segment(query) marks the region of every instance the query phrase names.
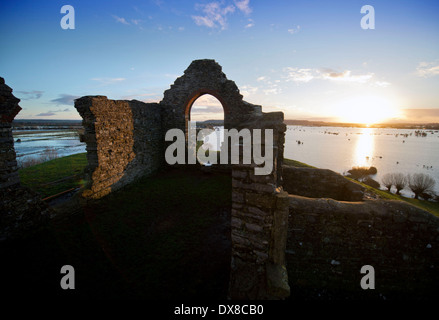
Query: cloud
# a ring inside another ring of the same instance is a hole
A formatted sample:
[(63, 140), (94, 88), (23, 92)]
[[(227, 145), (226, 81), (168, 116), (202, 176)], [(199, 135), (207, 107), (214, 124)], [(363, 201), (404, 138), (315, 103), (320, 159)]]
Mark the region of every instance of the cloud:
[(225, 111), (221, 105), (219, 106), (193, 106), (191, 110), (191, 112), (205, 114), (217, 113), (221, 113)]
[(44, 91), (40, 91), (34, 90), (32, 91), (18, 91), (16, 92), (21, 94), (19, 95), (24, 95), (24, 97), (19, 97), (23, 100), (38, 99), (43, 95)]
[(258, 91), (258, 87), (254, 87), (249, 85), (245, 85), (240, 88), (240, 93), (246, 98), (254, 94)]
[(241, 12), (242, 12), (247, 15), (249, 15), (252, 11), (252, 10), (249, 5), (250, 0), (240, 0), (242, 1), (234, 0), (235, 4)]
[(288, 67), (283, 70), (287, 72), (286, 81), (303, 82), (308, 82), (314, 79), (315, 77), (314, 73), (312, 69), (300, 68), (301, 69), (296, 68)]
[(300, 24), (299, 26), (298, 24), (296, 28), (291, 28), (287, 30), (290, 34), (295, 34), (299, 32), (301, 28)]
[(205, 4), (198, 4), (195, 6), (205, 14), (202, 16), (192, 16), (192, 18), (197, 25), (201, 26), (205, 26), (210, 28), (214, 28), (219, 27), (223, 30), (227, 27), (227, 15), (235, 11), (235, 7), (232, 5), (230, 5), (223, 7), (222, 3), (218, 2), (212, 2)]
[(288, 67), (283, 70), (288, 74), (284, 77), (287, 81), (302, 82), (306, 83), (314, 79), (318, 79), (334, 81), (339, 82), (350, 82), (363, 83), (367, 82), (373, 78), (374, 74), (372, 73), (360, 75), (352, 75), (352, 72), (349, 70), (339, 72), (328, 68), (320, 69), (296, 68)]
[(207, 94), (201, 96), (195, 101), (195, 105), (200, 106), (205, 106), (203, 107), (212, 106), (218, 106), (222, 107), (221, 103), (218, 99), (211, 95)]
[(385, 88), (386, 87), (390, 86), (391, 84), (391, 83), (384, 81), (376, 81), (374, 84), (377, 86)]
[(282, 93), (282, 89), (278, 88), (274, 86), (272, 86), (272, 88), (267, 89), (263, 90), (264, 94), (267, 95), (274, 95)]
[(126, 78), (111, 78), (105, 77), (103, 78), (93, 78), (90, 80), (96, 81), (102, 84), (103, 85), (108, 85), (121, 82), (126, 80)]
[(50, 112), (46, 112), (48, 113), (40, 113), (35, 116), (39, 117), (48, 117), (56, 115), (57, 114)]
[(261, 76), (256, 79), (258, 82), (263, 81), (267, 78), (265, 76)]
[(117, 21), (115, 22), (121, 23), (126, 25), (130, 25), (126, 20), (125, 18), (116, 16), (117, 15), (113, 15), (113, 18)]
[[(77, 96), (66, 94), (60, 94), (60, 98), (49, 100), (53, 103), (57, 105), (73, 105), (75, 99), (79, 98), (79, 96)], [(67, 110), (69, 109), (64, 109)], [(49, 112), (52, 113), (54, 112)]]
[(159, 94), (153, 93), (141, 93), (137, 94), (133, 94), (124, 96), (121, 97), (122, 100), (138, 100), (146, 103), (153, 102), (158, 102), (160, 101)]
[(138, 19), (131, 19), (131, 21), (134, 25), (138, 25), (144, 20)]
[(322, 73), (320, 78), (335, 81), (353, 82), (362, 83), (368, 82), (373, 76), (375, 74), (371, 73), (362, 75), (352, 75), (350, 70), (347, 70), (340, 72), (335, 71), (331, 69), (323, 69), (318, 72)]
[(255, 24), (253, 20), (252, 19), (248, 19), (248, 23), (249, 22), (245, 27), (246, 28), (250, 28), (254, 26)]
[(435, 62), (420, 62), (418, 65), (416, 72), (417, 76), (426, 78), (427, 77), (431, 77), (439, 75), (439, 62), (437, 61)]
[(439, 108), (433, 108), (431, 109), (403, 109), (402, 111), (404, 118), (406, 121), (417, 122), (426, 122), (424, 123), (433, 122), (439, 122)]
[(68, 108), (64, 108), (66, 109), (50, 110), (49, 111), (37, 114), (36, 116), (41, 116), (48, 117), (56, 115), (56, 113), (65, 112), (70, 112), (70, 109)]
[(194, 103), (191, 109), (191, 119), (196, 120), (194, 121), (203, 119), (206, 120), (210, 118), (218, 116), (221, 118), (223, 117), (224, 111), (223, 107), (220, 101), (213, 96), (206, 94), (198, 98)]

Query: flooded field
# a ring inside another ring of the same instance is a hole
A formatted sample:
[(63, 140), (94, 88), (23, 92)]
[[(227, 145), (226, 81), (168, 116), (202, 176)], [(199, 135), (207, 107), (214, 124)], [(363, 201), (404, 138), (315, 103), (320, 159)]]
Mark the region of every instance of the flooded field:
[(66, 156), (79, 153), (86, 152), (86, 147), (85, 143), (80, 141), (79, 131), (74, 129), (54, 129), (50, 130), (17, 130), (13, 131), (15, 149), (19, 166), (28, 163), (42, 162), (53, 158)]

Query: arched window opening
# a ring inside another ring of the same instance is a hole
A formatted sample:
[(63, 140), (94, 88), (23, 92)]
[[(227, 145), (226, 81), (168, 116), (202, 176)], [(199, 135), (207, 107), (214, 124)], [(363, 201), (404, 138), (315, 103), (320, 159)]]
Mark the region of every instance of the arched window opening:
[[(202, 157), (197, 157), (198, 162), (205, 165), (209, 165), (213, 164), (212, 162), (219, 164), (219, 153), (224, 135), (224, 110), (220, 100), (209, 94), (202, 95), (192, 104), (189, 115), (189, 125), (191, 129), (196, 130), (198, 140), (196, 146), (197, 154), (199, 155), (198, 151), (200, 147), (205, 151)], [(209, 154), (212, 152), (216, 152), (216, 161), (214, 160), (214, 156)]]

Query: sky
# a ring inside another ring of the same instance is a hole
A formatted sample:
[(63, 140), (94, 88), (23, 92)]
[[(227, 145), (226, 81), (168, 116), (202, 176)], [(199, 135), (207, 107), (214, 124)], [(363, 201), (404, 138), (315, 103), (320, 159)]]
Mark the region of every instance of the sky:
[[(164, 93), (195, 59), (215, 59), (221, 66), (228, 79), (235, 81), (246, 101), (263, 106), (263, 112), (283, 111), (286, 119), (299, 119), (371, 123), (383, 121), (439, 122), (439, 1), (369, 0), (330, 1), (296, 0), (204, 0), (186, 1), (179, 0), (107, 1), (0, 1), (0, 75), (13, 90), (23, 109), (15, 119), (82, 119), (74, 107), (74, 99), (85, 95), (106, 95), (109, 99), (136, 100), (159, 103)], [(201, 119), (222, 117), (220, 104), (214, 97), (202, 96), (196, 102), (193, 109)], [(74, 8), (74, 18), (67, 20), (73, 12), (60, 10), (65, 4)], [(362, 29), (362, 21), (370, 26), (374, 21), (374, 28)], [(373, 10), (360, 12), (364, 5), (372, 6)], [(61, 21), (66, 25), (75, 29), (63, 29)]]

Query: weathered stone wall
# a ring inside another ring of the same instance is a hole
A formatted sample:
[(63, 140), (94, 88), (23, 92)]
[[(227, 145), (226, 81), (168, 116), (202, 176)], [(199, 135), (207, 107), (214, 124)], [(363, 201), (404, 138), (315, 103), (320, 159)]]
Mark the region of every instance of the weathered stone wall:
[[(283, 142), (285, 129), (282, 112), (275, 114), (265, 114), (258, 120), (241, 124), (244, 128), (272, 129), (274, 134), (273, 163), (273, 171), (268, 175), (255, 175), (254, 169), (257, 165), (233, 165), (232, 170), (232, 215), (231, 228), (232, 250), (232, 262), (229, 295), (235, 299), (259, 299), (284, 298), (289, 295), (289, 289), (285, 264), (285, 254), (288, 208), (287, 193), (282, 191), (279, 187), (278, 166), (282, 163), (283, 153), (279, 153), (279, 147)], [(263, 151), (266, 143), (262, 143)]]
[(141, 176), (151, 174), (163, 165), (162, 131), (161, 126), (161, 115), (159, 105), (154, 103), (145, 103), (134, 100), (130, 101), (120, 101), (110, 100), (103, 96), (86, 96), (75, 101), (75, 107), (83, 118), (83, 125), (85, 129), (84, 138), (87, 145), (87, 151), (89, 182), (87, 190), (82, 194), (86, 197), (99, 198), (130, 183)]
[(314, 198), (330, 198), (343, 201), (358, 201), (363, 200), (365, 188), (359, 184), (355, 183), (332, 171), (327, 169), (323, 169), (302, 167), (296, 167), (287, 165), (283, 165), (283, 186), (284, 190), (291, 194)]
[(16, 115), (22, 109), (18, 104), (20, 100), (13, 95), (10, 87), (6, 85), (4, 79), (0, 77), (0, 156), (0, 189), (13, 186), (19, 183), (19, 179), (17, 167), (16, 155), (14, 147), (14, 142), (12, 132), (11, 124)]
[[(198, 60), (192, 62), (182, 77), (178, 78), (169, 90), (165, 92), (164, 98), (160, 104), (152, 103), (148, 104), (137, 101), (120, 101), (110, 100), (103, 96), (87, 96), (75, 100), (75, 107), (83, 118), (84, 138), (87, 145), (88, 173), (88, 185), (83, 194), (86, 198), (100, 198), (130, 183), (139, 177), (153, 173), (164, 165), (165, 135), (169, 129), (180, 129), (187, 132), (190, 109), (194, 101), (203, 94), (212, 94), (223, 104), (226, 129), (269, 129), (273, 131), (272, 170), (270, 174), (263, 176), (254, 175), (255, 163), (232, 165), (233, 184), (232, 241), (232, 270), (230, 278), (230, 297), (252, 299), (283, 298), (289, 295), (289, 290), (285, 265), (285, 253), (287, 226), (288, 204), (287, 194), (281, 190), (284, 136), (286, 127), (283, 121), (283, 113), (262, 113), (261, 107), (244, 101), (235, 83), (227, 79), (220, 66), (213, 60)], [(262, 136), (261, 150), (265, 150), (265, 140)]]
[(262, 116), (262, 107), (245, 102), (236, 85), (233, 81), (227, 79), (226, 75), (222, 71), (222, 67), (214, 60), (205, 59), (193, 61), (181, 77), (177, 78), (170, 88), (164, 92), (164, 97), (160, 104), (162, 107), (162, 126), (164, 135), (170, 129), (179, 129), (188, 132), (188, 122), (190, 119), (190, 111), (196, 99), (205, 94), (210, 94), (217, 98), (222, 104), (224, 111), (224, 127), (227, 129), (236, 128), (241, 124), (247, 122), (252, 119)]
[[(438, 293), (436, 291), (439, 286), (439, 219), (431, 214), (401, 201), (377, 200), (358, 202), (342, 202), (329, 199), (312, 199), (293, 195), (289, 195), (289, 223), (286, 255), (291, 289), (294, 295), (295, 290), (303, 290), (316, 293), (313, 298), (327, 299), (328, 292), (340, 292), (355, 298), (364, 298), (367, 294), (377, 298), (399, 298), (404, 297), (422, 299)], [(361, 290), (360, 281), (364, 275), (359, 272), (363, 265), (372, 265), (375, 270), (375, 290)]]
[(6, 85), (4, 79), (0, 77), (0, 241), (16, 237), (20, 237), (36, 229), (44, 223), (50, 213), (48, 207), (41, 199), (39, 195), (26, 188), (21, 186), (19, 177), (13, 138), (11, 123), (21, 109), (18, 104), (20, 100), (15, 97), (12, 93), (12, 89)]

